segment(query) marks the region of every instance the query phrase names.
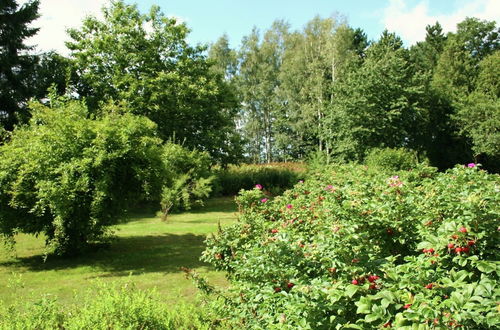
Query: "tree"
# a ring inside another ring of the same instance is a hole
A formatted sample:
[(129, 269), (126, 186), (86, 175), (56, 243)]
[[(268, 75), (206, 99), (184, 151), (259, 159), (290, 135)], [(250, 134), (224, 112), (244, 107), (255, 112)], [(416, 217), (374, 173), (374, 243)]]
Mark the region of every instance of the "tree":
[(210, 60), (214, 61), (214, 65), (213, 65), (211, 70), (221, 75), (227, 81), (231, 83), (237, 72), (238, 68), (238, 62), (237, 55), (236, 51), (230, 48), (228, 36), (224, 33), (215, 43), (211, 45), (209, 50), (208, 57)]
[(38, 104), (33, 104), (33, 116), (29, 125), (18, 128), (14, 131), (9, 142), (0, 147), (0, 234), (12, 238), (15, 233), (45, 234), (48, 247), (58, 254), (70, 255), (83, 252), (91, 243), (102, 242), (109, 226), (115, 224), (131, 206), (142, 200), (157, 200), (160, 193), (164, 171), (161, 156), (161, 141), (156, 135), (156, 125), (147, 118), (127, 114), (123, 115), (111, 114), (96, 120), (89, 119), (88, 109), (80, 102), (51, 99), (51, 108)]
[(438, 61), (433, 81), (434, 86), (454, 101), (472, 92), (475, 87), (475, 80), (479, 72), (479, 63), (487, 56), (500, 49), (500, 28), (497, 28), (495, 22), (482, 21), (475, 18), (468, 18), (457, 25), (457, 32), (449, 35), (446, 44)]
[(126, 4), (121, 1), (113, 1), (109, 7), (103, 9), (104, 21), (93, 17), (86, 18), (81, 29), (74, 29), (69, 31), (72, 41), (67, 43), (76, 69), (77, 80), (73, 83), (78, 94), (87, 100), (91, 112), (99, 114), (100, 104), (124, 102), (133, 114), (145, 115), (157, 124), (160, 135), (164, 140), (172, 138), (190, 148), (196, 148), (210, 153), (213, 158), (221, 162), (231, 161), (233, 156), (238, 153), (234, 129), (234, 118), (237, 108), (236, 98), (221, 76), (211, 71), (211, 64), (202, 53), (206, 49), (201, 46), (190, 47), (186, 40), (188, 28), (174, 19), (166, 17), (157, 6), (153, 6), (148, 14), (140, 14), (136, 6)]
[(240, 55), (240, 67), (237, 84), (242, 104), (242, 120), (244, 124), (243, 131), (245, 138), (249, 141), (252, 159), (256, 162), (264, 161), (271, 162), (274, 158), (274, 139), (275, 131), (274, 124), (278, 112), (282, 107), (277, 93), (280, 83), (278, 77), (283, 58), (284, 42), (288, 32), (288, 24), (282, 21), (276, 21), (266, 32), (261, 42), (257, 29), (253, 30), (251, 34), (243, 40)]
[[(431, 86), (441, 103), (445, 105), (441, 122), (446, 124), (442, 130), (442, 145), (436, 145), (435, 153), (441, 164), (449, 167), (457, 163), (463, 163), (484, 152), (484, 136), (493, 133), (491, 137), (495, 139), (496, 132), (495, 123), (496, 103), (494, 94), (488, 93), (483, 97), (479, 95), (485, 92), (478, 89), (478, 83), (482, 84), (485, 78), (480, 78), (481, 72), (486, 72), (480, 68), (482, 61), (500, 49), (500, 31), (495, 22), (482, 21), (475, 18), (468, 18), (457, 25), (457, 32), (448, 35), (446, 43), (440, 56), (433, 74)], [(480, 121), (491, 115), (495, 116), (492, 120)], [(491, 148), (494, 144), (487, 148)]]
[(498, 171), (500, 168), (498, 164), (500, 160), (500, 85), (498, 77), (500, 77), (500, 50), (497, 51), (484, 59), (479, 63), (479, 72), (476, 82), (476, 89), (470, 94), (459, 104), (455, 119), (460, 123), (461, 133), (472, 140), (472, 149), (476, 158), (481, 158), (480, 162), (487, 162), (491, 169)]
[(418, 99), (421, 92), (418, 82), (414, 81), (413, 74), (413, 68), (409, 61), (408, 51), (404, 49), (400, 38), (393, 34), (385, 31), (379, 41), (373, 44), (368, 48), (365, 60), (359, 69), (353, 71), (342, 81), (334, 86), (334, 102), (325, 119), (325, 130), (328, 134), (325, 137), (332, 147), (332, 153), (335, 158), (346, 161), (358, 161), (363, 159), (371, 148), (393, 148), (402, 147), (417, 148), (414, 135), (415, 127), (421, 118), (421, 110), (418, 105)]
[(0, 3), (0, 126), (8, 130), (12, 130), (17, 123), (22, 123), (27, 121), (29, 117), (27, 102), (31, 94), (29, 82), (36, 62), (36, 56), (26, 54), (31, 48), (24, 44), (25, 39), (29, 38), (37, 33), (38, 29), (29, 27), (30, 23), (38, 18), (38, 14), (39, 0), (30, 1), (19, 8), (15, 0), (2, 0)]
[(328, 153), (331, 148), (328, 140), (324, 138), (330, 135), (329, 128), (324, 126), (324, 117), (334, 100), (332, 87), (344, 78), (349, 70), (356, 68), (362, 60), (367, 43), (365, 36), (360, 29), (355, 30), (346, 25), (342, 19), (327, 18), (323, 19), (316, 17), (308, 23), (302, 32), (293, 33), (288, 36), (279, 78), (281, 86), (278, 92), (283, 103), (283, 108), (277, 120), (277, 146), (286, 156), (294, 158), (302, 158), (316, 149), (322, 150)]

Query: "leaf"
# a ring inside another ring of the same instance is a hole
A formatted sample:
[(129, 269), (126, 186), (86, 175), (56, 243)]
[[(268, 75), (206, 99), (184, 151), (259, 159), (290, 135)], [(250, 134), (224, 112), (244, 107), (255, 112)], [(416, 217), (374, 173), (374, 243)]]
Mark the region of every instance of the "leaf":
[(365, 316), (365, 321), (370, 323), (374, 321), (379, 319), (380, 317), (376, 314), (369, 314)]
[(360, 301), (354, 303), (358, 307), (356, 313), (361, 314), (367, 314), (371, 313), (371, 308), (372, 304), (371, 300), (365, 297), (361, 297)]
[(493, 263), (488, 262), (483, 260), (476, 263), (476, 266), (478, 270), (484, 273), (490, 273), (496, 270), (496, 265)]
[(349, 298), (352, 298), (357, 291), (358, 293), (359, 287), (360, 286), (353, 285), (351, 284), (346, 288), (345, 293)]

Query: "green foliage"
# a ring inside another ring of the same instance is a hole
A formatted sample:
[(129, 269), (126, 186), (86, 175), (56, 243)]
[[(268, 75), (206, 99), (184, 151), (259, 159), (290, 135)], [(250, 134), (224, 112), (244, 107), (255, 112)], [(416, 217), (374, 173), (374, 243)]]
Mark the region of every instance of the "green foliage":
[(100, 113), (102, 103), (124, 103), (128, 112), (146, 116), (158, 125), (158, 131), (162, 139), (167, 140), (173, 137), (190, 149), (195, 148), (209, 152), (215, 160), (223, 163), (234, 161), (239, 154), (239, 140), (234, 132), (235, 128), (233, 118), (236, 113), (236, 101), (232, 92), (219, 75), (211, 70), (211, 64), (203, 54), (205, 49), (201, 46), (191, 47), (186, 40), (189, 31), (186, 25), (164, 15), (157, 6), (153, 6), (148, 14), (141, 14), (135, 5), (129, 5), (121, 1), (112, 1), (109, 7), (103, 9), (103, 21), (91, 16), (84, 19), (81, 29), (73, 29), (68, 32), (72, 40), (67, 43), (76, 72), (73, 84), (79, 95), (87, 100), (90, 110), (94, 113)]
[(209, 329), (210, 325), (206, 320), (207, 311), (203, 310), (202, 306), (181, 305), (174, 307), (162, 303), (157, 293), (150, 290), (141, 290), (131, 285), (125, 285), (120, 287), (100, 284), (88, 292), (85, 296), (81, 297), (79, 305), (61, 305), (56, 299), (45, 297), (33, 303), (9, 306), (0, 305), (0, 329), (86, 329), (181, 329)]
[(487, 57), (479, 63), (480, 70), (476, 82), (475, 90), (470, 94), (459, 101), (457, 107), (457, 112), (454, 118), (460, 123), (461, 133), (472, 141), (472, 149), (476, 157), (481, 156), (485, 157), (487, 161), (493, 163), (488, 168), (499, 170), (498, 161), (500, 161), (500, 85), (498, 77), (500, 74), (500, 49)]
[(24, 123), (28, 120), (29, 116), (26, 104), (30, 97), (33, 95), (30, 89), (30, 79), (38, 57), (25, 53), (31, 48), (24, 44), (25, 39), (37, 34), (38, 28), (29, 27), (30, 23), (38, 18), (38, 14), (39, 0), (29, 1), (19, 8), (19, 6), (16, 0), (2, 0), (0, 4), (0, 127), (11, 131), (18, 122)]
[(0, 230), (2, 235), (12, 237), (17, 231), (37, 235), (43, 232), (47, 238), (47, 243), (57, 254), (70, 254), (79, 252), (90, 243), (100, 241), (106, 236), (107, 228), (118, 220), (128, 208), (140, 201), (155, 198), (159, 193), (162, 175), (161, 140), (156, 137), (156, 125), (146, 118), (129, 115), (107, 115), (98, 120), (88, 119), (87, 108), (81, 103), (53, 99), (51, 108), (38, 104), (32, 104), (33, 116), (29, 126), (22, 127), (14, 131), (9, 142), (0, 147)]
[(413, 168), (417, 167), (418, 161), (416, 152), (403, 148), (399, 148), (395, 149), (389, 148), (382, 149), (378, 148), (373, 148), (368, 154), (365, 159), (365, 165), (370, 166), (379, 167), (386, 170), (391, 171), (409, 170)]
[(257, 165), (242, 165), (238, 166), (232, 165), (225, 169), (219, 169), (216, 173), (216, 179), (214, 183), (214, 190), (216, 194), (220, 194), (224, 196), (234, 196), (242, 189), (248, 190), (254, 188), (257, 184), (262, 185), (264, 190), (276, 195), (293, 186), (299, 179), (303, 178), (304, 170), (300, 163), (273, 163), (275, 164)]
[(391, 326), (400, 329), (463, 327), (473, 329), (496, 328), (500, 323), (497, 305), (499, 299), (498, 282), (500, 272), (498, 258), (500, 199), (498, 192), (500, 176), (487, 173), (474, 164), (456, 167), (444, 173), (438, 173), (436, 169), (420, 165), (410, 171), (388, 173), (353, 165), (325, 167), (280, 196), (265, 202), (258, 203), (260, 191), (243, 192), (239, 199), (247, 205), (236, 224), (222, 229), (218, 235), (208, 240), (203, 259), (210, 262), (218, 269), (227, 271), (231, 286), (227, 289), (211, 288), (217, 298), (213, 307), (229, 327), (287, 329), (381, 328)]
[(211, 159), (208, 153), (195, 150), (190, 151), (177, 144), (168, 143), (163, 147), (162, 158), (166, 173), (164, 178), (165, 182), (161, 196), (161, 207), (164, 220), (170, 211), (181, 210), (190, 210), (192, 203), (200, 203), (209, 196), (212, 190), (212, 183), (214, 176), (210, 174)]
[(408, 58), (408, 51), (402, 47), (402, 41), (396, 35), (385, 32), (380, 40), (369, 47), (367, 51), (366, 59), (358, 70), (353, 70), (345, 80), (336, 85), (334, 90), (335, 96), (335, 101), (326, 116), (324, 135), (332, 147), (332, 158), (344, 161), (361, 161), (370, 149), (388, 147), (395, 148), (407, 145), (411, 147), (416, 147), (415, 129), (420, 123), (421, 112), (415, 101), (421, 92), (420, 88), (414, 78), (412, 68)]

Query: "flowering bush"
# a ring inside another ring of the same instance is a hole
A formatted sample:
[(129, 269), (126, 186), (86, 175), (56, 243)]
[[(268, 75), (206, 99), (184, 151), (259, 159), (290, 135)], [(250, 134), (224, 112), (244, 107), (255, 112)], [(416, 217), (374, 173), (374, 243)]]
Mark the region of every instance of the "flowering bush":
[(394, 173), (388, 177), (386, 173), (361, 166), (348, 165), (324, 168), (282, 195), (262, 202), (265, 197), (259, 188), (243, 192), (236, 201), (243, 207), (239, 222), (221, 230), (218, 235), (208, 239), (202, 259), (227, 272), (231, 285), (228, 289), (216, 290), (218, 298), (214, 306), (228, 325), (249, 328), (310, 328), (317, 329), (346, 328), (359, 329), (391, 327), (412, 329), (416, 327), (447, 328), (464, 327), (478, 329), (498, 326), (500, 319), (497, 303), (500, 297), (497, 285), (500, 268), (498, 262), (500, 183), (499, 176), (488, 174), (476, 166), (457, 167), (445, 173), (437, 173), (435, 169), (419, 165), (414, 170)]

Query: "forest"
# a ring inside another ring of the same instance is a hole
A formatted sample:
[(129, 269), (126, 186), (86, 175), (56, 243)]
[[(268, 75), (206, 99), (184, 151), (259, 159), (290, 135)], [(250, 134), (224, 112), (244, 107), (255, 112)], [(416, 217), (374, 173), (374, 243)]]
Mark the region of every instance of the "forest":
[[(438, 328), (493, 328), (499, 324), (498, 301), (498, 244), (498, 195), (500, 163), (500, 28), (496, 22), (469, 17), (458, 24), (454, 32), (445, 33), (439, 22), (426, 27), (426, 39), (408, 47), (398, 35), (386, 30), (375, 40), (369, 40), (363, 29), (352, 27), (342, 15), (312, 18), (304, 27), (294, 30), (286, 20), (276, 20), (267, 30), (252, 29), (235, 49), (225, 34), (211, 44), (189, 44), (189, 27), (155, 6), (145, 13), (121, 0), (111, 1), (102, 10), (102, 18), (87, 16), (78, 27), (67, 30), (67, 54), (37, 53), (25, 42), (39, 31), (31, 26), (39, 16), (40, 0), (29, 1), (22, 6), (15, 0), (2, 0), (0, 7), (0, 233), (7, 246), (13, 246), (20, 234), (41, 235), (45, 242), (43, 258), (91, 256), (97, 246), (112, 244), (112, 228), (138, 209), (157, 209), (160, 219), (167, 224), (171, 215), (188, 210), (215, 196), (237, 196), (238, 221), (205, 241), (202, 260), (224, 274), (233, 286), (227, 292), (209, 285), (192, 270), (184, 270), (205, 294), (216, 296), (214, 304), (200, 316), (207, 328), (225, 327), (326, 329), (340, 327), (363, 329), (424, 324)], [(155, 316), (131, 328), (163, 328), (155, 305)], [(55, 318), (47, 327), (72, 328), (62, 320), (72, 313)], [(126, 323), (109, 323), (104, 328), (128, 327)], [(415, 270), (418, 290), (408, 274)], [(165, 328), (186, 326), (175, 322)]]

